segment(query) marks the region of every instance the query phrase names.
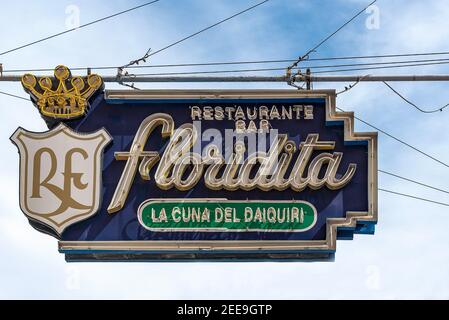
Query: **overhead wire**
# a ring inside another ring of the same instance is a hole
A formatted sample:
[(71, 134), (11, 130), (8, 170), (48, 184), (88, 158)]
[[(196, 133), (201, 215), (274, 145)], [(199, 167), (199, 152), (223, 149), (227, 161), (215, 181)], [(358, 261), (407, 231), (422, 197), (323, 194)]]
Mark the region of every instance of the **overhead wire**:
[(150, 53), (148, 56), (149, 57), (153, 56), (183, 42), (196, 36), (221, 24), (234, 18), (245, 13), (258, 7), (266, 3), (271, 0), (264, 0), (239, 12), (236, 13), (211, 25), (204, 28), (181, 39), (174, 42), (162, 48)]
[[(362, 68), (346, 69), (340, 71), (347, 71), (368, 70), (372, 69), (395, 68), (413, 66), (420, 66), (442, 64), (449, 64), (449, 59), (443, 59), (444, 62), (435, 62), (438, 61), (442, 61), (439, 58), (434, 60), (420, 60), (424, 62), (431, 61), (436, 61), (431, 63), (412, 64), (407, 64), (411, 61), (402, 61), (378, 62), (358, 64), (336, 65), (328, 65), (322, 66), (318, 65), (312, 66), (304, 66), (307, 68), (312, 69), (330, 68), (332, 67), (368, 65), (389, 65), (384, 67)], [(283, 68), (258, 68), (256, 69), (248, 69), (226, 70), (212, 70), (190, 71), (165, 72), (147, 73), (139, 73), (133, 75), (135, 76), (153, 76), (176, 75), (185, 75), (206, 74), (229, 73), (256, 72), (279, 71), (286, 70)], [(53, 71), (54, 69), (46, 68), (48, 69), (27, 69), (5, 70), (4, 73), (9, 72), (34, 72)], [(97, 69), (113, 69), (122, 68), (123, 66), (119, 67), (103, 67), (81, 68), (82, 67), (71, 68), (72, 71), (89, 69), (93, 70)], [(154, 68), (161, 67), (174, 66), (176, 65), (155, 65), (145, 66), (139, 65), (137, 66), (130, 66), (126, 68)], [(328, 70), (324, 71), (315, 71), (314, 74), (335, 72), (332, 70)], [(413, 61), (419, 61), (418, 59)], [(182, 66), (181, 64), (176, 66)]]
[(426, 110), (417, 106), (417, 105), (406, 98), (400, 93), (396, 90), (389, 84), (385, 81), (382, 81), (388, 88), (403, 100), (407, 103), (415, 108), (419, 111), (423, 113), (427, 113), (427, 114), (439, 112), (443, 111), (443, 110), (449, 106), (449, 103), (441, 107), (431, 110)]
[(144, 57), (131, 61), (130, 63), (117, 68), (116, 78), (118, 84), (129, 87), (133, 89), (140, 90), (139, 88), (135, 87), (134, 83), (128, 84), (123, 81), (123, 76), (132, 77), (135, 75), (129, 73), (125, 68), (140, 64), (138, 62), (146, 62), (146, 58), (147, 59), (166, 50), (183, 42), (196, 36), (217, 26), (236, 17), (241, 15), (258, 7), (266, 3), (271, 0), (265, 0), (256, 4), (234, 14), (202, 29), (178, 40), (164, 47), (153, 52), (152, 53), (150, 48), (146, 53)]
[(294, 83), (295, 81), (294, 76), (292, 79), (291, 76), (291, 72), (293, 68), (297, 67), (300, 62), (308, 59), (310, 54), (315, 51), (334, 36), (345, 27), (353, 21), (364, 12), (365, 12), (367, 8), (368, 8), (377, 2), (377, 0), (374, 0), (363, 8), (363, 9), (358, 12), (342, 25), (313, 47), (306, 52), (306, 53), (299, 57), (298, 58), (295, 62), (288, 67), (287, 68), (286, 75), (289, 79), (287, 80), (287, 84), (297, 87)]
[[(249, 69), (215, 70), (186, 71), (168, 72), (146, 73), (135, 73), (134, 76), (161, 76), (184, 75), (212, 74), (223, 73), (232, 73), (255, 72), (280, 71), (284, 71), (286, 68), (258, 68), (256, 69)], [(397, 62), (381, 62), (357, 64), (337, 65), (331, 65), (321, 66), (317, 65), (315, 66), (304, 66), (303, 68), (311, 69), (312, 70), (314, 69), (329, 68), (345, 66), (349, 66), (382, 65), (388, 65), (395, 64), (400, 67), (405, 63), (409, 63), (409, 61), (399, 61)], [(439, 59), (434, 60), (420, 60), (425, 62), (430, 61), (442, 61)], [(447, 65), (449, 63), (449, 59), (443, 59)], [(429, 64), (423, 64), (421, 65), (431, 65)], [(313, 72), (316, 73), (322, 73), (320, 72)], [(300, 70), (295, 68), (294, 70)]]
[(30, 99), (28, 98), (22, 97), (17, 95), (2, 91), (0, 91), (0, 94), (16, 98), (28, 101), (30, 101)]
[(303, 60), (307, 57), (308, 57), (310, 53), (314, 52), (321, 46), (334, 36), (340, 31), (354, 20), (360, 15), (369, 7), (378, 1), (376, 0), (373, 1), (358, 12), (350, 19), (347, 21), (336, 30), (326, 37), (313, 47), (307, 51), (304, 55), (300, 56), (289, 68), (291, 69), (295, 67)]
[(358, 80), (353, 83), (345, 87), (343, 90), (336, 92), (336, 96), (338, 96), (349, 91), (355, 87), (358, 84), (365, 78), (369, 76), (370, 75), (364, 75), (364, 76), (359, 78)]
[[(206, 62), (200, 63), (178, 63), (158, 64), (148, 65), (128, 66), (129, 69), (138, 68), (136, 69), (145, 68), (161, 68), (184, 67), (210, 66), (229, 65), (256, 64), (267, 64), (293, 62), (297, 60), (293, 59), (278, 59), (272, 60), (266, 59), (264, 60), (231, 61)], [(371, 55), (363, 56), (348, 56), (334, 57), (314, 58), (310, 58), (306, 61), (323, 61), (346, 60), (356, 60), (371, 59), (390, 58), (407, 57), (420, 56), (449, 55), (449, 52), (441, 52), (410, 53), (398, 54)], [(31, 69), (11, 69), (3, 70), (4, 73), (37, 72), (53, 71), (55, 68), (33, 68)], [(88, 69), (97, 70), (116, 69), (120, 66), (93, 66), (87, 67), (73, 67), (69, 69), (75, 71), (86, 70)], [(392, 61), (389, 63), (402, 63), (411, 62), (411, 61)], [(436, 59), (427, 61), (434, 61), (445, 60), (447, 59)], [(417, 60), (424, 62), (428, 60)], [(374, 63), (370, 63), (366, 65), (371, 65)], [(357, 66), (362, 64), (353, 64)]]
[(391, 172), (379, 169), (378, 168), (378, 172), (395, 177), (396, 178), (406, 181), (425, 187), (431, 189), (448, 194), (449, 194), (449, 191), (426, 184), (422, 182), (417, 181)]
[(116, 13), (90, 22), (58, 33), (36, 40), (2, 52), (0, 52), (0, 56), (2, 56), (9, 53), (14, 52), (19, 50), (51, 39), (80, 29), (101, 22), (115, 17), (144, 7), (155, 3), (161, 0), (152, 0), (154, 1), (147, 2), (137, 6), (121, 11)]
[(317, 71), (313, 73), (317, 74), (342, 72), (359, 71), (369, 70), (388, 69), (397, 68), (410, 67), (425, 66), (436, 65), (440, 65), (449, 64), (449, 61), (445, 61), (441, 62), (423, 63), (405, 64), (389, 66), (383, 66), (373, 67), (359, 68), (339, 69), (329, 70)]
[(431, 203), (449, 207), (449, 203), (445, 203), (432, 200), (429, 199), (416, 196), (395, 191), (390, 190), (381, 188), (378, 188), (378, 190), (384, 192), (401, 196), (418, 200)]
[[(449, 165), (441, 160), (429, 154), (429, 153), (425, 152), (418, 148), (393, 135), (382, 129), (364, 120), (359, 117), (354, 115), (354, 118), (359, 121), (370, 127), (402, 144), (415, 151), (440, 164), (448, 168), (449, 168)], [(345, 112), (347, 112), (342, 109), (338, 107), (336, 108), (340, 111)]]

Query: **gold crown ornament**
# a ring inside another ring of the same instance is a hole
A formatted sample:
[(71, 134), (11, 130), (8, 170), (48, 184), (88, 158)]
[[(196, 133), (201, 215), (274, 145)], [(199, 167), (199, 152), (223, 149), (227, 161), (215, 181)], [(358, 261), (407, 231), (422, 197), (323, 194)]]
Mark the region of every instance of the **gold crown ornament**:
[(81, 117), (85, 115), (89, 108), (89, 100), (98, 89), (103, 89), (104, 85), (102, 78), (98, 75), (92, 74), (83, 77), (79, 76), (72, 77), (70, 70), (66, 66), (60, 65), (54, 69), (54, 78), (46, 76), (42, 77), (37, 77), (31, 74), (24, 74), (21, 80), (23, 86), (25, 90), (30, 96), (42, 115), (47, 118), (67, 120)]

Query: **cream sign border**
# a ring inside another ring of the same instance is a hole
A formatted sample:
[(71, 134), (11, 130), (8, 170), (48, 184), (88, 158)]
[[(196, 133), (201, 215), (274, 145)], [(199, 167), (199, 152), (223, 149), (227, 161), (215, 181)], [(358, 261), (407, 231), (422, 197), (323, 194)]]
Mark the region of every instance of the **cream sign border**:
[(296, 90), (143, 90), (139, 91), (119, 90), (110, 90), (105, 92), (105, 99), (112, 103), (118, 100), (138, 101), (156, 99), (241, 99), (271, 99), (294, 98), (324, 98), (326, 102), (326, 121), (344, 121), (344, 141), (368, 141), (368, 204), (369, 210), (365, 212), (348, 211), (345, 218), (330, 218), (326, 221), (326, 240), (237, 240), (185, 241), (59, 241), (59, 251), (67, 254), (81, 252), (88, 252), (92, 253), (99, 252), (113, 254), (118, 252), (131, 254), (137, 252), (157, 255), (162, 252), (174, 255), (178, 254), (195, 252), (220, 254), (230, 252), (247, 253), (251, 252), (270, 253), (289, 252), (293, 253), (308, 251), (328, 253), (336, 251), (337, 228), (355, 228), (358, 222), (377, 222), (378, 215), (377, 180), (377, 132), (354, 133), (354, 112), (336, 112), (336, 97), (335, 90), (300, 91)]
[[(101, 191), (102, 187), (103, 151), (106, 146), (112, 141), (112, 138), (106, 130), (102, 128), (90, 133), (79, 133), (73, 130), (65, 124), (61, 123), (53, 129), (45, 132), (39, 133), (26, 130), (20, 127), (14, 132), (10, 139), (17, 147), (20, 151), (20, 181), (19, 185), (20, 191), (20, 208), (27, 218), (37, 222), (42, 223), (47, 227), (53, 230), (59, 237), (66, 228), (73, 224), (87, 219), (97, 213), (101, 205), (102, 197)], [(23, 136), (36, 140), (43, 140), (52, 137), (62, 134), (73, 139), (80, 140), (94, 140), (100, 138), (102, 139), (95, 149), (93, 156), (94, 160), (93, 181), (93, 191), (92, 204), (91, 208), (88, 212), (79, 214), (71, 217), (59, 223), (45, 217), (41, 217), (38, 213), (33, 212), (29, 207), (27, 203), (28, 193), (27, 189), (30, 179), (28, 175), (29, 171), (29, 152), (24, 142), (21, 138)], [(41, 232), (49, 233), (45, 229)]]

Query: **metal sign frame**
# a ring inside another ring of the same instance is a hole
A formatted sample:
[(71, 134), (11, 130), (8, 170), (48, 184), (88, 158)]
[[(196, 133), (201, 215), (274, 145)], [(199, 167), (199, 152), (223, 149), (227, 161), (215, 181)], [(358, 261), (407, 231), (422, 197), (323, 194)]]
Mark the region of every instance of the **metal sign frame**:
[(113, 104), (122, 101), (145, 101), (153, 99), (246, 99), (307, 98), (318, 98), (325, 99), (326, 111), (326, 122), (344, 122), (344, 142), (368, 141), (368, 202), (369, 210), (365, 212), (346, 212), (346, 218), (332, 218), (327, 220), (326, 227), (326, 239), (305, 241), (291, 240), (253, 240), (169, 241), (59, 241), (59, 251), (65, 254), (68, 261), (87, 261), (96, 260), (113, 261), (142, 260), (146, 261), (203, 259), (208, 260), (259, 260), (267, 259), (271, 260), (298, 259), (322, 260), (332, 257), (336, 249), (337, 231), (348, 230), (354, 233), (372, 233), (370, 227), (376, 223), (378, 216), (377, 181), (377, 133), (373, 132), (359, 133), (354, 132), (354, 116), (352, 112), (336, 112), (336, 90), (299, 91), (295, 90), (143, 90), (139, 91), (119, 90), (107, 90), (104, 95), (107, 102)]

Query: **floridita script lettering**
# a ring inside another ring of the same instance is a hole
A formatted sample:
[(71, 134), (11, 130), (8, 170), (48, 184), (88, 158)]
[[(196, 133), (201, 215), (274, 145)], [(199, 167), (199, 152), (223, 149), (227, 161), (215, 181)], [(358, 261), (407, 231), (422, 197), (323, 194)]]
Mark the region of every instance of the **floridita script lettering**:
[[(287, 134), (279, 134), (266, 152), (258, 151), (246, 156), (247, 150), (244, 141), (237, 141), (229, 158), (224, 158), (217, 145), (212, 143), (208, 145), (199, 153), (192, 152), (192, 148), (197, 141), (199, 134), (192, 123), (185, 123), (175, 130), (174, 121), (170, 115), (163, 113), (159, 113), (148, 116), (143, 121), (137, 131), (129, 152), (115, 152), (115, 159), (126, 161), (124, 169), (108, 208), (108, 212), (113, 213), (122, 209), (137, 173), (145, 180), (150, 180), (150, 171), (158, 163), (154, 176), (155, 184), (164, 191), (173, 188), (184, 191), (193, 188), (202, 178), (207, 188), (214, 190), (247, 190), (258, 189), (266, 191), (291, 189), (298, 192), (308, 187), (315, 190), (325, 187), (334, 190), (342, 188), (350, 182), (356, 171), (356, 164), (350, 163), (342, 175), (337, 175), (343, 155), (341, 152), (328, 152), (335, 148), (335, 141), (320, 141), (318, 133), (310, 133), (298, 146), (294, 141), (288, 140)], [(144, 150), (147, 141), (152, 133), (158, 127), (162, 127), (162, 138), (171, 138), (162, 156), (156, 151), (148, 151)], [(200, 119), (205, 117), (204, 113), (195, 108), (191, 115)], [(312, 159), (313, 151), (323, 151), (317, 155)], [(305, 112), (304, 118), (311, 117), (310, 113)]]

